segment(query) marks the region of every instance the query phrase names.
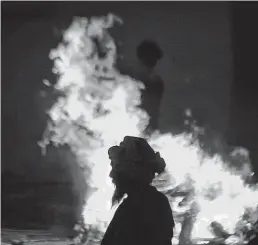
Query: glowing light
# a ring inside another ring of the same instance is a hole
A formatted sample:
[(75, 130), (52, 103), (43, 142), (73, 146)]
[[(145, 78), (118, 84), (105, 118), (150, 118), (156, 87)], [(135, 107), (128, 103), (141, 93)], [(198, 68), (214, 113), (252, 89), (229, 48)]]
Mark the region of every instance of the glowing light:
[[(68, 144), (77, 157), (78, 163), (83, 167), (87, 166), (91, 168), (91, 176), (85, 181), (96, 190), (86, 201), (82, 215), (87, 228), (104, 232), (116, 209), (111, 210), (111, 197), (114, 189), (108, 177), (110, 169), (107, 150), (111, 145), (119, 143), (125, 135), (144, 136), (143, 131), (148, 121), (148, 115), (136, 106), (140, 104), (140, 88), (143, 87), (142, 83), (128, 76), (121, 75), (115, 68), (116, 54), (116, 46), (108, 31), (117, 18), (111, 14), (107, 17), (87, 19), (88, 18), (76, 18), (72, 24), (64, 34), (64, 43), (60, 45), (50, 53), (50, 58), (54, 60), (55, 66), (53, 70), (59, 77), (55, 88), (63, 92), (64, 96), (60, 97), (48, 112), (51, 119), (49, 123), (40, 146), (44, 148), (51, 140), (55, 145)], [(248, 209), (252, 216), (257, 215), (258, 191), (257, 186), (247, 187), (242, 179), (252, 175), (249, 162), (244, 159), (237, 170), (233, 168), (218, 155), (211, 157), (203, 152), (191, 134), (183, 134), (175, 136), (156, 132), (148, 140), (154, 149), (158, 150), (167, 162), (167, 172), (158, 176), (153, 183), (159, 190), (167, 194), (174, 212), (176, 224), (174, 241), (177, 245), (182, 229), (183, 217), (187, 214), (192, 216), (193, 227), (190, 239), (201, 241), (215, 238), (222, 228), (216, 227), (212, 230), (210, 224), (215, 221), (223, 225), (223, 229), (231, 235), (235, 235), (229, 241), (240, 242), (244, 239), (238, 231), (243, 227), (255, 221), (242, 222), (244, 212)], [(105, 56), (99, 59), (93, 39), (97, 38), (105, 51)], [(245, 154), (239, 151), (232, 153), (232, 157)], [(180, 192), (184, 193), (180, 197), (175, 194)], [(190, 109), (186, 111), (187, 115), (191, 115)]]

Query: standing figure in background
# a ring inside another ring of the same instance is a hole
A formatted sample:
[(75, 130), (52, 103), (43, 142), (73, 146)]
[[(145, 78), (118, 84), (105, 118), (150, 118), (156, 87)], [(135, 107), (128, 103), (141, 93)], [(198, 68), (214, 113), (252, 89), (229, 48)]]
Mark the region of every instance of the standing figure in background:
[(161, 101), (163, 96), (164, 90), (164, 83), (160, 76), (155, 73), (155, 68), (157, 64), (163, 57), (163, 52), (155, 42), (151, 40), (143, 40), (137, 47), (136, 51), (136, 55), (138, 60), (138, 64), (132, 68), (118, 67), (119, 71), (124, 74), (129, 75), (143, 83), (145, 87), (141, 92), (141, 103), (140, 108), (144, 110), (148, 113), (149, 117), (149, 123), (146, 129), (146, 133), (150, 133), (154, 131), (160, 129), (158, 124), (159, 120), (160, 112)]
[(164, 83), (162, 79), (154, 72), (156, 66), (159, 60), (164, 56), (162, 51), (155, 42), (148, 40), (144, 40), (137, 48), (137, 57), (140, 62), (140, 67), (138, 75), (140, 80), (144, 83), (145, 87), (142, 91), (142, 97), (141, 95), (142, 102), (140, 107), (146, 111), (150, 117), (148, 126), (147, 127), (147, 132), (151, 132), (158, 129), (159, 118), (160, 114), (160, 106), (164, 91)]
[(152, 149), (145, 139), (141, 138), (126, 136), (119, 146), (114, 146), (109, 149), (109, 156), (112, 168), (110, 175), (116, 188), (112, 200), (113, 205), (118, 204), (125, 196), (125, 198), (119, 206), (112, 220), (109, 225), (102, 241), (100, 245), (171, 245), (171, 241), (173, 236), (174, 221), (170, 205), (166, 196), (156, 190), (156, 188), (150, 185), (154, 178), (156, 173), (159, 174), (163, 172), (165, 168), (165, 163), (158, 153)]

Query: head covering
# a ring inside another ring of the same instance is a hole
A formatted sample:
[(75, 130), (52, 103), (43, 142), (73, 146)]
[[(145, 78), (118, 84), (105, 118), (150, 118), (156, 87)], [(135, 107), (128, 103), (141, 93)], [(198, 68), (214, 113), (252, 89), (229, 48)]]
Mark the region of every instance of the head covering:
[(109, 157), (111, 161), (112, 169), (117, 172), (122, 172), (126, 174), (130, 177), (140, 179), (144, 179), (147, 174), (151, 173), (155, 174), (156, 173), (161, 174), (164, 170), (166, 165), (164, 159), (160, 157), (159, 152), (155, 152), (148, 143), (145, 139), (131, 136), (126, 136), (119, 146), (112, 146), (108, 151)]

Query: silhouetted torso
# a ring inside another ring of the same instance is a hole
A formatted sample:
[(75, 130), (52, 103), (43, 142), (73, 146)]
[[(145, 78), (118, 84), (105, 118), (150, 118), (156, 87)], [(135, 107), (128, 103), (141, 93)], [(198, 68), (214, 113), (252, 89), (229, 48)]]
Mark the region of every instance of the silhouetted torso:
[(139, 107), (148, 113), (149, 117), (150, 117), (148, 127), (148, 129), (153, 130), (159, 129), (158, 122), (159, 122), (160, 110), (161, 101), (163, 96), (164, 90), (164, 83), (160, 76), (159, 76), (153, 72), (149, 72), (143, 65), (139, 64), (138, 63), (137, 68), (127, 67), (118, 67), (118, 68), (122, 74), (130, 75), (131, 76), (135, 79), (143, 83), (145, 87), (144, 89), (141, 89), (141, 103)]
[(155, 245), (171, 245), (171, 240), (173, 236), (173, 232), (174, 222), (171, 209), (167, 198), (153, 187), (149, 186), (144, 186), (137, 193), (133, 193), (126, 198), (118, 208), (107, 230), (100, 245)]
[(140, 106), (143, 109), (147, 112), (150, 117), (149, 121), (149, 125), (148, 127), (153, 130), (154, 130), (158, 129), (158, 125), (160, 110), (160, 106), (164, 90), (164, 86), (163, 82), (159, 76), (155, 76), (148, 78), (148, 80), (143, 80), (144, 86), (145, 84), (145, 89), (142, 89), (142, 94), (141, 98), (142, 102)]

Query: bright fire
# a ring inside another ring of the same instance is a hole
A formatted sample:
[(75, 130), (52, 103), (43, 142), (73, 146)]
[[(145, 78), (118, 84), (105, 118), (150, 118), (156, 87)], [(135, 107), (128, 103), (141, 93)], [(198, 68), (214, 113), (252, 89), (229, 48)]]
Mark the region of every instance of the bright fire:
[[(111, 14), (105, 17), (86, 19), (88, 18), (75, 18), (71, 26), (65, 31), (62, 43), (50, 53), (50, 59), (54, 60), (54, 71), (59, 77), (54, 89), (60, 90), (63, 94), (48, 112), (50, 120), (40, 145), (44, 148), (50, 141), (57, 145), (68, 144), (77, 157), (77, 164), (83, 167), (87, 166), (91, 168), (91, 178), (86, 180), (88, 185), (94, 188), (95, 192), (86, 200), (82, 215), (87, 229), (97, 231), (103, 234), (116, 209), (111, 209), (111, 197), (114, 189), (108, 176), (110, 170), (107, 150), (111, 145), (119, 143), (125, 135), (143, 136), (143, 131), (148, 121), (148, 115), (137, 107), (140, 103), (140, 88), (143, 84), (128, 76), (121, 75), (115, 68), (116, 58), (116, 46), (108, 30), (117, 21), (122, 21)], [(219, 154), (212, 157), (208, 156), (199, 146), (198, 142), (193, 140), (192, 134), (183, 134), (175, 136), (171, 134), (161, 134), (157, 132), (147, 139), (151, 145), (160, 152), (167, 162), (167, 172), (156, 178), (153, 184), (169, 198), (176, 222), (174, 244), (188, 240), (196, 242), (221, 238), (229, 244), (236, 244), (248, 240), (245, 230), (254, 230), (254, 224), (258, 217), (258, 186), (249, 186), (244, 183), (244, 179), (253, 174), (248, 160), (242, 162), (241, 170), (232, 169), (222, 158)], [(95, 44), (97, 38), (107, 56), (99, 58)], [(236, 149), (231, 155), (244, 155), (243, 149)]]

